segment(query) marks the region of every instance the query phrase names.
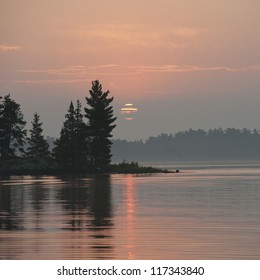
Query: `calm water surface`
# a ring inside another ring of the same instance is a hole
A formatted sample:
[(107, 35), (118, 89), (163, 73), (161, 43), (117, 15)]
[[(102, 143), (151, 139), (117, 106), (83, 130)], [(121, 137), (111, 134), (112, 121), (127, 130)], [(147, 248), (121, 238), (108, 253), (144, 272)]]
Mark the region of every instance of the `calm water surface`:
[(260, 259), (260, 164), (224, 164), (207, 165), (188, 164), (181, 166), (182, 173), (176, 174), (128, 175), (106, 175), (90, 178), (67, 178), (51, 176), (16, 176), (0, 178), (0, 259), (7, 259)]

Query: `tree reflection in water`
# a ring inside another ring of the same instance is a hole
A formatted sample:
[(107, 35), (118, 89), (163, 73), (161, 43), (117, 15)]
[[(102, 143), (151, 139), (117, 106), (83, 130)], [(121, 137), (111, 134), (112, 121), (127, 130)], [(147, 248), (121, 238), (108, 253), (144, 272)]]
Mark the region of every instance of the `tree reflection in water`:
[(1, 212), (0, 219), (0, 230), (23, 230), (23, 221), (20, 216), (24, 209), (24, 207), (25, 201), (24, 203), (25, 190), (23, 186), (20, 187), (22, 188), (17, 189), (13, 188), (9, 183), (9, 178), (6, 178), (0, 182), (0, 214)]
[(61, 187), (57, 194), (57, 198), (61, 201), (60, 203), (66, 212), (66, 221), (63, 230), (76, 231), (82, 231), (86, 236), (86, 238), (91, 238), (92, 242), (86, 246), (91, 248), (96, 258), (107, 258), (112, 254), (113, 246), (111, 245), (112, 241), (112, 236), (111, 231), (113, 227), (113, 218), (111, 196), (111, 188), (110, 175), (98, 175), (91, 178), (73, 178), (67, 179), (65, 184)]

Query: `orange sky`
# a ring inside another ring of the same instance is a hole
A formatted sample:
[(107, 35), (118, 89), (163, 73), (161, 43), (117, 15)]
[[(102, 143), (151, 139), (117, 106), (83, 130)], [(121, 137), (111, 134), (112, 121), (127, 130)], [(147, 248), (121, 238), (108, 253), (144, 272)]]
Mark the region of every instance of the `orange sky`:
[(114, 137), (139, 139), (162, 132), (174, 132), (182, 129), (195, 128), (225, 127), (232, 126), (237, 127), (260, 128), (258, 110), (260, 103), (259, 91), (260, 57), (259, 53), (260, 41), (260, 25), (259, 18), (260, 2), (256, 0), (181, 0), (92, 0), (47, 0), (43, 1), (31, 0), (0, 0), (0, 72), (0, 85), (1, 95), (9, 93), (21, 103), (26, 118), (30, 122), (34, 111), (38, 111), (46, 125), (46, 135), (57, 135), (70, 100), (79, 98), (83, 103), (92, 80), (99, 79), (105, 90), (109, 89), (115, 98), (115, 112), (119, 114), (120, 108), (126, 103), (134, 103), (140, 110), (134, 124), (126, 124), (120, 119)]

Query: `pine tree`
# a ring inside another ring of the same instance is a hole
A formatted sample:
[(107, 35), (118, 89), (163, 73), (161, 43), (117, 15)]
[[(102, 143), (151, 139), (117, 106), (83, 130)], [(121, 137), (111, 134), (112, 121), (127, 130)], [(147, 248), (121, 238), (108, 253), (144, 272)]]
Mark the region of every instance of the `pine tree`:
[(35, 112), (34, 117), (34, 118), (32, 122), (32, 128), (30, 131), (30, 138), (27, 138), (27, 139), (29, 146), (27, 150), (27, 155), (35, 158), (47, 156), (51, 153), (48, 151), (49, 145), (46, 140), (42, 134), (43, 130), (42, 128), (42, 124), (40, 121), (40, 116), (36, 113)]
[(81, 113), (81, 105), (79, 101), (77, 101), (77, 106), (75, 110), (73, 103), (71, 101), (68, 112), (65, 116), (65, 120), (62, 128), (60, 134), (60, 138), (55, 141), (55, 145), (53, 153), (56, 159), (62, 167), (68, 170), (73, 171), (78, 171), (82, 170), (86, 167), (87, 163), (86, 144), (86, 126), (83, 121), (83, 116)]
[(25, 142), (26, 132), (24, 128), (26, 124), (23, 118), (23, 115), (21, 111), (20, 105), (10, 98), (10, 94), (9, 94), (1, 98), (0, 109), (0, 158), (8, 158), (16, 156), (18, 151), (20, 155), (24, 152), (23, 147)]
[(89, 134), (89, 147), (90, 159), (91, 163), (94, 168), (102, 168), (107, 166), (111, 161), (111, 148), (112, 142), (108, 139), (112, 137), (111, 131), (117, 126), (113, 124), (117, 117), (113, 117), (113, 107), (110, 105), (114, 97), (108, 98), (109, 91), (103, 92), (102, 87), (98, 80), (92, 81), (92, 88), (89, 92), (91, 97), (86, 97), (86, 100), (89, 107), (85, 109), (85, 116), (88, 120)]
[(59, 163), (65, 168), (72, 168), (74, 164), (75, 160), (74, 153), (74, 138), (75, 134), (74, 129), (75, 131), (75, 115), (74, 106), (72, 102), (71, 101), (68, 112), (65, 116), (65, 120), (63, 124), (63, 126), (60, 133), (60, 138), (55, 141), (54, 154), (54, 156)]
[(75, 152), (77, 159), (78, 164), (84, 164), (84, 165), (88, 164), (88, 128), (84, 122), (83, 119), (83, 114), (81, 113), (82, 109), (82, 106), (79, 100), (77, 100), (77, 105), (75, 111)]

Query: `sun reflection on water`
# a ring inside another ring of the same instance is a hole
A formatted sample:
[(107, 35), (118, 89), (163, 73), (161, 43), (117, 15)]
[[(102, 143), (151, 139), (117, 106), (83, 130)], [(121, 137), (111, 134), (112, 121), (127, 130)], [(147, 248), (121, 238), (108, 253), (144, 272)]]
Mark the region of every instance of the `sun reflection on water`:
[(125, 191), (126, 203), (126, 207), (127, 217), (126, 215), (127, 223), (127, 247), (128, 259), (135, 259), (135, 255), (134, 236), (134, 222), (135, 218), (136, 200), (136, 191), (134, 182), (133, 175), (127, 175), (126, 178), (126, 186)]

